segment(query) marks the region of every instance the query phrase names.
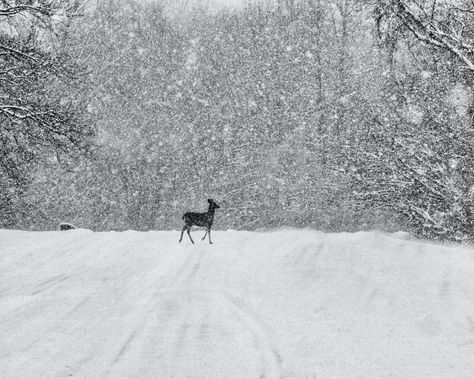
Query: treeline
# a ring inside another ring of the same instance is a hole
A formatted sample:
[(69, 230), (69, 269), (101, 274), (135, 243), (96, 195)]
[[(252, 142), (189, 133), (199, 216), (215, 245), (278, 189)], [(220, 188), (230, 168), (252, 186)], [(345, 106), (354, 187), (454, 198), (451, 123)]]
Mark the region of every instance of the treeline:
[[(95, 131), (93, 140), (85, 133), (90, 158), (80, 159), (42, 152), (46, 159), (33, 160), (24, 181), (16, 187), (16, 202), (1, 200), (11, 219), (4, 226), (41, 229), (52, 228), (62, 219), (96, 230), (133, 228), (141, 230), (178, 228), (183, 210), (204, 208), (210, 196), (222, 206), (215, 225), (219, 228), (251, 229), (284, 226), (311, 227), (330, 231), (374, 228), (389, 229), (406, 228), (421, 236), (454, 240), (471, 240), (472, 206), (472, 69), (470, 65), (474, 8), (470, 3), (426, 2), (421, 7), (410, 1), (294, 0), (252, 4), (236, 10), (208, 13), (197, 7), (177, 20), (163, 4), (122, 1), (102, 1), (93, 9), (88, 9), (78, 21), (72, 18), (58, 40), (56, 48), (85, 73), (75, 76), (76, 91), (55, 83), (53, 93), (74, 94), (74, 101), (57, 104), (72, 104)], [(15, 187), (6, 182), (3, 194)]]

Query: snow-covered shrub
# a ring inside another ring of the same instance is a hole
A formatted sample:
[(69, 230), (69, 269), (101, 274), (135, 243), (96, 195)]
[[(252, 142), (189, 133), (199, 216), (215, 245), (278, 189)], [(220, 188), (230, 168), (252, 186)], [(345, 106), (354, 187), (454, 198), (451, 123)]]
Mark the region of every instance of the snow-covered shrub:
[[(473, 195), (474, 191), (474, 130), (472, 121), (467, 113), (459, 114), (459, 107), (451, 101), (452, 88), (460, 88), (458, 83), (451, 84), (445, 77), (440, 76), (427, 82), (423, 79), (412, 78), (413, 84), (411, 88), (391, 87), (402, 96), (398, 104), (393, 101), (394, 96), (388, 96), (388, 110), (383, 122), (376, 123), (367, 139), (361, 142), (359, 149), (361, 160), (357, 162), (353, 175), (358, 185), (354, 191), (358, 201), (368, 207), (384, 207), (400, 213), (416, 234), (429, 238), (445, 240), (472, 241), (474, 237)], [(408, 100), (422, 110), (423, 117), (415, 122), (412, 117), (406, 117), (407, 107), (402, 106)]]

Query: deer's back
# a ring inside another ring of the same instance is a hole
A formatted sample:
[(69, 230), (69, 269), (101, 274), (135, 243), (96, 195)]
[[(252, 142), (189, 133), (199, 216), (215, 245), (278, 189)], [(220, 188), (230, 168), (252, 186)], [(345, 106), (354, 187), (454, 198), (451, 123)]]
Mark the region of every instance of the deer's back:
[(186, 225), (190, 226), (194, 225), (199, 226), (208, 226), (212, 224), (212, 216), (207, 213), (186, 212), (183, 216), (183, 219), (186, 224)]

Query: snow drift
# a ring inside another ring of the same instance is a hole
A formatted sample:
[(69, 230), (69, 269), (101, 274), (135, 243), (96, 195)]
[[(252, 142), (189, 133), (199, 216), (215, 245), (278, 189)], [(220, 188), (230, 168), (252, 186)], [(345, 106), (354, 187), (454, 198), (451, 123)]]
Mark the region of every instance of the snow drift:
[(474, 249), (407, 241), (403, 236), (378, 233), (326, 234), (312, 231), (286, 230), (271, 232), (213, 232), (214, 245), (177, 243), (179, 232), (119, 232), (95, 233), (85, 230), (62, 232), (27, 232), (0, 230), (0, 377), (61, 377), (246, 378), (468, 378), (474, 376)]

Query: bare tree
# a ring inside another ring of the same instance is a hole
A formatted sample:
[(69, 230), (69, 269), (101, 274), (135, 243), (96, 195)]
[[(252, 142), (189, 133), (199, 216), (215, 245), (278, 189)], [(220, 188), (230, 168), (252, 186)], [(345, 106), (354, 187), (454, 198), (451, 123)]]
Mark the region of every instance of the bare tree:
[[(59, 158), (64, 155), (80, 155), (89, 150), (94, 131), (87, 119), (86, 105), (79, 95), (80, 87), (85, 71), (73, 62), (66, 52), (61, 49), (61, 43), (71, 19), (78, 15), (79, 6), (77, 1), (23, 1), (0, 1), (0, 175), (9, 180), (5, 190), (12, 186), (25, 186), (25, 180), (38, 158), (54, 154)], [(5, 197), (2, 193), (0, 199), (2, 203)]]
[(381, 35), (392, 36), (404, 31), (409, 31), (419, 40), (435, 48), (442, 49), (457, 57), (469, 71), (474, 72), (474, 3), (469, 0), (431, 0), (427, 1), (401, 0), (377, 0), (376, 11), (378, 29)]

